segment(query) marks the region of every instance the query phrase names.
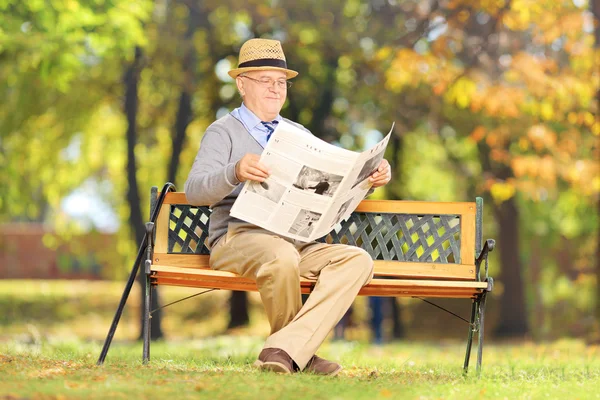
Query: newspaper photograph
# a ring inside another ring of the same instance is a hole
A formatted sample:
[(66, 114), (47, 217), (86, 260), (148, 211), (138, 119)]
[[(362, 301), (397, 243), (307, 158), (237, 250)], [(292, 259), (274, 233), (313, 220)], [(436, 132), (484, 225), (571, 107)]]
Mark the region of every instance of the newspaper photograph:
[(280, 235), (305, 242), (314, 240), (327, 234), (342, 220), (347, 219), (365, 197), (371, 187), (368, 178), (376, 169), (382, 161), (393, 127), (383, 139), (370, 149), (360, 153), (344, 149), (328, 143), (282, 120), (278, 125), (261, 156), (260, 161), (271, 170), (271, 174), (264, 182), (246, 181), (230, 212), (232, 216), (256, 225)]

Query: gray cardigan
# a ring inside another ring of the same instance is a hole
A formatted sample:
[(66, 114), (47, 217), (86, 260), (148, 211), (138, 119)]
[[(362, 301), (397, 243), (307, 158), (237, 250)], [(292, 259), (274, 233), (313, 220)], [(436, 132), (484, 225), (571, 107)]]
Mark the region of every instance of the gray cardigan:
[[(210, 219), (208, 243), (209, 248), (222, 236), (226, 233), (230, 222), (243, 222), (230, 216), (230, 210), (241, 190), (242, 186), (235, 176), (235, 165), (246, 153), (262, 154), (263, 148), (246, 129), (241, 122), (231, 115), (227, 114), (210, 125), (207, 129), (201, 141), (200, 147), (184, 186), (186, 197), (189, 203), (193, 205), (210, 205), (212, 212)], [(285, 121), (309, 132), (306, 128), (299, 124), (284, 118)]]

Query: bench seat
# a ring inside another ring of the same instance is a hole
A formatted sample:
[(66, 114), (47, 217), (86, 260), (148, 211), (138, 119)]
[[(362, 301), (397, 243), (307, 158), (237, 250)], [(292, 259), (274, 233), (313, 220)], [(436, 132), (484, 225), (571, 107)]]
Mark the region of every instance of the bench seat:
[[(475, 298), (483, 292), (488, 286), (486, 282), (449, 280), (445, 281), (422, 279), (380, 279), (376, 266), (375, 271), (375, 278), (359, 292), (359, 295), (377, 296), (412, 297), (418, 296), (452, 298)], [(176, 266), (158, 265), (151, 265), (151, 283), (158, 285), (164, 285), (244, 291), (258, 291), (254, 281), (229, 272), (217, 271), (205, 267), (197, 268), (184, 268)], [(315, 281), (302, 278), (300, 280), (302, 293), (309, 294), (314, 287)]]

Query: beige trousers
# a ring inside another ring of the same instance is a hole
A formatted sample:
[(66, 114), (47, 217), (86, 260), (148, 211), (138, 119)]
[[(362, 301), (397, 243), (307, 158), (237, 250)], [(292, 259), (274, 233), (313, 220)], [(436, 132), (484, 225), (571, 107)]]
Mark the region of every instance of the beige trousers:
[[(227, 233), (215, 245), (211, 251), (210, 264), (213, 269), (232, 272), (255, 280), (271, 326), (271, 335), (267, 338), (264, 348), (279, 348), (285, 350), (302, 370), (350, 306), (361, 288), (369, 282), (373, 275), (373, 261), (367, 252), (357, 247), (338, 244), (306, 243), (282, 237), (251, 224), (230, 224)], [(300, 276), (317, 282), (306, 303), (302, 305), (300, 286)]]

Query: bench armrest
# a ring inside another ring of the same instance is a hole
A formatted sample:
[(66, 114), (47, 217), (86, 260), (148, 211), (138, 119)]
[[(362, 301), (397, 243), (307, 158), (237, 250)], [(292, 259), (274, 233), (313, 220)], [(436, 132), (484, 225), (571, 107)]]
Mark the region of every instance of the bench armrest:
[(483, 248), (476, 260), (476, 274), (479, 281), (482, 280), (480, 276), (481, 263), (485, 260), (485, 280), (489, 279), (488, 278), (488, 256), (489, 252), (493, 251), (495, 247), (495, 240), (491, 239), (487, 239), (484, 244)]

